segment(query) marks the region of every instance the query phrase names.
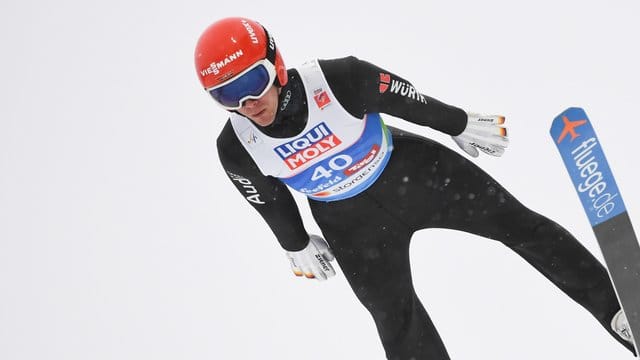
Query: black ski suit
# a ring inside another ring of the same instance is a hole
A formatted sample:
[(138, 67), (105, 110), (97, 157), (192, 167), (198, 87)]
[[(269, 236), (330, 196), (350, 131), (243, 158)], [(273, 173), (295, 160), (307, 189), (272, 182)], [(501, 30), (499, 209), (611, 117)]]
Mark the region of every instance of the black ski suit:
[[(517, 253), (564, 292), (590, 312), (624, 346), (632, 348), (611, 331), (609, 322), (620, 307), (605, 269), (571, 234), (554, 222), (524, 206), (485, 172), (469, 160), (439, 143), (399, 129), (391, 128), (394, 147), (389, 162), (382, 174), (372, 186), (354, 197), (334, 202), (309, 201), (312, 213), (355, 294), (372, 315), (388, 359), (398, 360), (413, 359), (449, 359), (446, 349), (428, 315), (414, 291), (409, 260), (409, 245), (413, 233), (424, 228), (444, 228), (460, 230), (499, 241)], [(385, 113), (453, 135), (461, 134), (466, 125), (467, 117), (464, 111), (413, 91), (411, 84), (397, 75), (353, 57), (320, 61), (320, 66), (336, 98), (351, 115), (361, 119), (366, 113)], [(263, 217), (284, 249), (295, 252), (308, 244), (308, 235), (304, 228), (295, 202), (286, 186), (276, 178), (263, 175), (237, 138), (229, 121), (217, 140), (220, 159), (230, 179)], [(289, 70), (289, 81), (280, 94), (280, 107), (273, 124), (259, 129), (271, 137), (292, 137), (304, 129), (308, 111), (303, 86), (296, 70)], [(395, 82), (395, 87), (384, 86)]]

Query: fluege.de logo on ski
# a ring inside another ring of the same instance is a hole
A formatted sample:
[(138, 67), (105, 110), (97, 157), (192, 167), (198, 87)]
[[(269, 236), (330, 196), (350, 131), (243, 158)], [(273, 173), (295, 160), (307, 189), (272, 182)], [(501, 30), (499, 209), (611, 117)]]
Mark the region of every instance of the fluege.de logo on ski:
[[(618, 189), (614, 181), (600, 145), (585, 115), (577, 111), (573, 113), (568, 113), (561, 116), (562, 122), (557, 129), (559, 133), (556, 138), (557, 145), (561, 150), (564, 161), (568, 164), (568, 168), (576, 189), (590, 218), (592, 224), (601, 222), (624, 211), (624, 205), (619, 197)], [(563, 130), (559, 131), (561, 125)]]
[(291, 170), (295, 170), (309, 161), (317, 158), (328, 151), (336, 147), (342, 143), (340, 139), (329, 129), (327, 125), (323, 122), (313, 128), (301, 136), (293, 140), (279, 146), (274, 149), (277, 154), (283, 159), (285, 163)]

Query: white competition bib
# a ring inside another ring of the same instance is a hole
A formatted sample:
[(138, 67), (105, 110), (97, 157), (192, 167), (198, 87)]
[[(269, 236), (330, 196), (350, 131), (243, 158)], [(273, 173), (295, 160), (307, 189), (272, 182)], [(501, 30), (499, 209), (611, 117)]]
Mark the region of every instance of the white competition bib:
[(362, 119), (355, 118), (350, 114), (337, 102), (316, 60), (304, 64), (298, 69), (306, 92), (308, 107), (308, 119), (305, 129), (298, 135), (288, 138), (273, 138), (264, 134), (248, 119), (238, 114), (231, 113), (231, 123), (238, 138), (264, 174), (276, 177), (292, 188), (315, 200), (328, 201), (340, 200), (354, 196), (368, 188), (380, 175), (389, 159), (392, 148), (391, 135), (378, 114), (368, 114)]

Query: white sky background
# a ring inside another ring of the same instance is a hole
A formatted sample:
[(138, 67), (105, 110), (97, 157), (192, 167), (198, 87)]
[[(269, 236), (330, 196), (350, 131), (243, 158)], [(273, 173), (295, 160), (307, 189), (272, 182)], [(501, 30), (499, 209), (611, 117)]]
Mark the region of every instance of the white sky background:
[[(227, 179), (219, 164), (214, 142), (227, 117), (200, 88), (193, 65), (193, 48), (202, 30), (219, 17), (241, 15), (257, 19), (273, 33), (288, 66), (296, 66), (309, 59), (355, 55), (407, 78), (422, 92), (470, 111), (506, 114), (512, 144), (502, 159), (483, 157), (475, 160), (528, 206), (563, 224), (600, 258), (595, 239), (548, 132), (552, 118), (569, 106), (583, 106), (594, 123), (634, 222), (640, 225), (640, 195), (635, 145), (638, 131), (640, 4), (636, 1), (541, 1), (522, 4), (513, 1), (385, 2), (326, 1), (318, 3), (287, 1), (256, 2), (184, 1), (170, 5), (156, 1), (3, 1), (0, 5), (0, 359), (384, 359), (371, 317), (356, 300), (340, 271), (330, 282), (321, 283), (295, 278), (273, 234)], [(500, 244), (460, 232), (427, 229), (416, 234), (411, 248), (416, 289), (455, 359), (629, 359), (633, 356), (609, 337), (591, 315), (567, 298), (527, 264)], [(403, 126), (455, 147), (450, 138), (425, 127)], [(301, 204), (309, 232), (317, 232), (305, 204)], [(387, 117), (388, 123), (402, 126), (401, 121)]]

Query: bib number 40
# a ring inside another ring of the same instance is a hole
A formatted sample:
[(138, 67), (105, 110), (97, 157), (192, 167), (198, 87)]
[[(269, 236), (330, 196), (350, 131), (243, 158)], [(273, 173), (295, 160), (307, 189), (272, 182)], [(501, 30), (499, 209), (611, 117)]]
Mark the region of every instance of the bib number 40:
[(316, 181), (325, 178), (331, 178), (333, 171), (340, 171), (350, 166), (354, 162), (351, 156), (344, 154), (340, 154), (330, 159), (327, 164), (328, 165), (328, 169), (321, 165), (317, 166), (314, 170), (311, 179), (312, 181)]

